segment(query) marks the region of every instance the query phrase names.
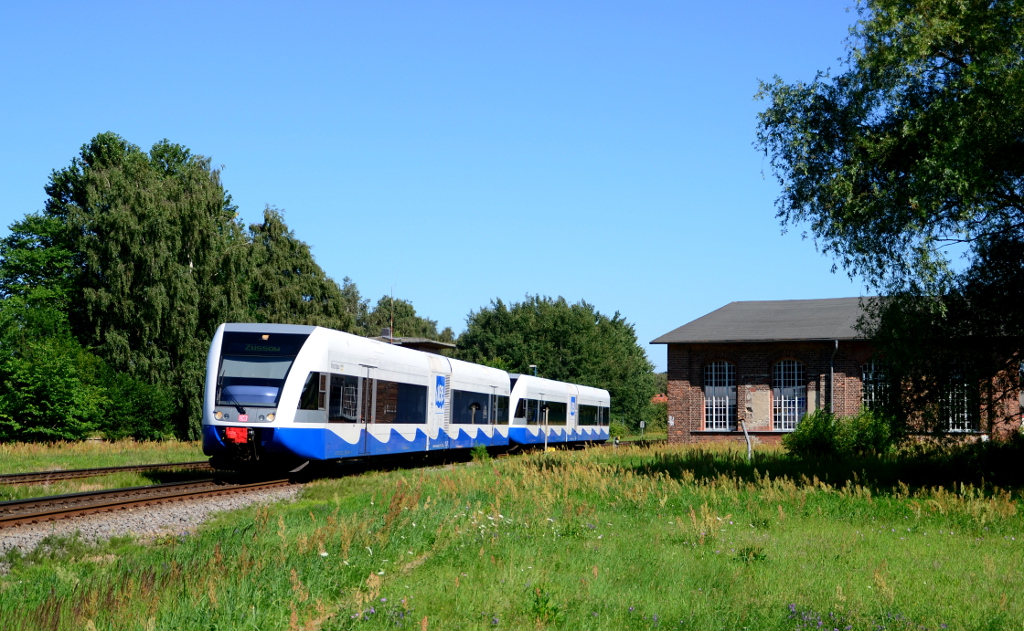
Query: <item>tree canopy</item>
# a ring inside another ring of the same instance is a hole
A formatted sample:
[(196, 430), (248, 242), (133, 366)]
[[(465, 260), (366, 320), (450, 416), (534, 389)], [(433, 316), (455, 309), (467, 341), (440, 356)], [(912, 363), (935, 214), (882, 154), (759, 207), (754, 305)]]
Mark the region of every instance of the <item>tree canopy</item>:
[(499, 299), (467, 316), (467, 330), (459, 336), (457, 356), (461, 359), (498, 366), (511, 372), (530, 373), (529, 365), (536, 365), (541, 377), (607, 389), (611, 393), (613, 414), (625, 416), (633, 424), (641, 420), (657, 388), (656, 377), (643, 349), (638, 345), (634, 327), (617, 313), (609, 318), (584, 301), (571, 305), (562, 297), (527, 296), (524, 301), (507, 305)]
[(438, 332), (437, 321), (417, 315), (416, 311), (411, 302), (386, 295), (380, 298), (372, 309), (368, 308), (368, 304), (363, 304), (359, 319), (360, 330), (363, 335), (372, 336), (379, 336), (384, 328), (391, 328), (393, 337), (418, 337), (447, 342), (455, 342), (454, 333), (449, 326)]
[[(244, 228), (211, 160), (163, 139), (146, 152), (109, 131), (92, 138), (66, 168), (53, 171), (46, 186), (47, 200), (42, 213), (31, 213), (11, 226), (11, 233), (0, 242), (0, 335), (25, 342), (18, 345), (5, 343), (0, 378), (8, 386), (17, 385), (20, 398), (39, 402), (51, 420), (10, 420), (8, 435), (30, 437), (40, 424), (66, 428), (53, 436), (78, 437), (84, 432), (102, 429), (109, 435), (157, 436), (169, 430), (162, 420), (170, 409), (180, 436), (196, 437), (199, 428), (206, 350), (217, 324), (227, 321), (289, 322), (352, 330), (356, 325), (358, 290), (347, 278), (342, 289), (318, 267), (307, 245), (296, 238), (277, 209), (267, 207), (262, 221)], [(122, 420), (144, 413), (153, 420), (153, 427), (131, 426)], [(61, 397), (70, 402), (63, 417), (54, 417), (55, 404)], [(45, 393), (35, 383), (59, 383), (64, 390)], [(15, 394), (0, 395), (0, 417)], [(47, 373), (65, 375), (60, 380), (42, 376)]]
[(779, 78), (762, 86), (759, 94), (769, 105), (759, 116), (757, 144), (768, 156), (783, 191), (777, 200), (778, 215), (784, 226), (806, 224), (819, 246), (851, 274), (888, 298), (879, 301), (863, 328), (911, 371), (923, 372), (950, 361), (950, 355), (975, 352), (994, 368), (1020, 352), (1024, 331), (1024, 303), (1020, 281), (1024, 275), (1024, 52), (1024, 2), (1017, 0), (866, 0), (858, 5), (858, 22), (850, 29), (849, 52), (838, 74), (819, 73), (813, 81), (788, 83)]
[(265, 210), (263, 223), (249, 225), (250, 257), (248, 268), (251, 276), (249, 316), (255, 322), (287, 323), (320, 326), (351, 332), (356, 327), (356, 312), (346, 300), (341, 287), (323, 271), (315, 261), (308, 245), (295, 237), (294, 233), (285, 224), (280, 210), (268, 206)]

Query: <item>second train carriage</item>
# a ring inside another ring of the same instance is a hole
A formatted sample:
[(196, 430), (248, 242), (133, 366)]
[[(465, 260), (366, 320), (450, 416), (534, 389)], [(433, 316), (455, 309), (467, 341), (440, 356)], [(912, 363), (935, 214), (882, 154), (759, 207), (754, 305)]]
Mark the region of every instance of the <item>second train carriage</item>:
[[(266, 324), (222, 324), (215, 333), (208, 355), (203, 424), (203, 451), (224, 465), (249, 460), (318, 461), (429, 450), (544, 443), (543, 432), (553, 442), (607, 440), (607, 391), (516, 375), (517, 389), (514, 393), (509, 375), (503, 371), (320, 327)], [(515, 416), (517, 405), (521, 405), (526, 416)]]
[(511, 392), (510, 404), (513, 411), (509, 436), (510, 442), (522, 445), (584, 441), (603, 441), (609, 438), (610, 397), (607, 391), (595, 388), (555, 381), (528, 375), (510, 374)]

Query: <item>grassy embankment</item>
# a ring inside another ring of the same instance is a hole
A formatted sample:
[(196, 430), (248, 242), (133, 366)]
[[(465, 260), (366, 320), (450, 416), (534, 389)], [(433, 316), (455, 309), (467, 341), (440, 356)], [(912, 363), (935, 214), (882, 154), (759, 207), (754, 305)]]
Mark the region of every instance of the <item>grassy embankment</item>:
[[(146, 464), (156, 464), (204, 460), (200, 443), (171, 441), (159, 442), (120, 441), (110, 443), (89, 441), (80, 443), (31, 444), (25, 443), (0, 444), (0, 474)], [(139, 472), (119, 473), (103, 476), (35, 485), (0, 485), (0, 501), (111, 488), (148, 485), (182, 478), (207, 477), (210, 472), (196, 472), (180, 473), (166, 471), (162, 472)]]
[(60, 470), (193, 461), (205, 459), (200, 442), (163, 441), (159, 442), (137, 442), (128, 440), (113, 442), (89, 441), (74, 443), (18, 443), (0, 444), (0, 474), (55, 470)]
[(851, 463), (801, 463), (776, 450), (759, 453), (753, 467), (736, 451), (658, 448), (536, 454), (457, 467), (374, 473), (310, 484), (298, 502), (227, 513), (194, 535), (173, 534), (149, 546), (121, 540), (95, 548), (60, 539), (27, 558), (13, 559), (12, 573), (0, 579), (0, 628), (65, 629), (477, 629), (492, 628), (609, 629), (681, 628), (700, 629), (1019, 629), (1024, 615), (1024, 522), (1015, 493), (956, 482), (984, 472), (963, 467), (964, 460), (921, 457)]

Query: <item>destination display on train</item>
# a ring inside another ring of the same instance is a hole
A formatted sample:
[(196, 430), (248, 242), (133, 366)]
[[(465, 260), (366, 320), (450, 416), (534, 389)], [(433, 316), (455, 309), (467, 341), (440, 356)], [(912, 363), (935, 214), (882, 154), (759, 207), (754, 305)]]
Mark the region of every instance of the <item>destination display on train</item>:
[(229, 332), (224, 335), (222, 354), (229, 355), (295, 356), (308, 336), (301, 334), (268, 334)]

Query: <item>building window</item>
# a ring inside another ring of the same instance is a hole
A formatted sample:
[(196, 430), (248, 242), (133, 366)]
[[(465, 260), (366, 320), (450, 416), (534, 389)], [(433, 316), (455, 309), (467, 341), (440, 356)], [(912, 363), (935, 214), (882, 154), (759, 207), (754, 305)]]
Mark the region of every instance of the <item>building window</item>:
[(706, 364), (704, 374), (705, 422), (705, 430), (735, 430), (737, 416), (735, 370), (733, 365), (724, 361), (719, 361)]
[(951, 369), (939, 402), (940, 414), (939, 418), (944, 430), (950, 432), (973, 432), (978, 431), (978, 423), (980, 411), (980, 401), (979, 390), (976, 384), (972, 384), (964, 367), (956, 363)]
[(793, 431), (806, 412), (807, 404), (807, 391), (803, 364), (794, 360), (783, 360), (773, 366), (773, 426), (776, 431)]
[(862, 378), (862, 406), (864, 410), (875, 412), (884, 412), (888, 403), (889, 389), (885, 365), (881, 360), (873, 359), (861, 366)]

